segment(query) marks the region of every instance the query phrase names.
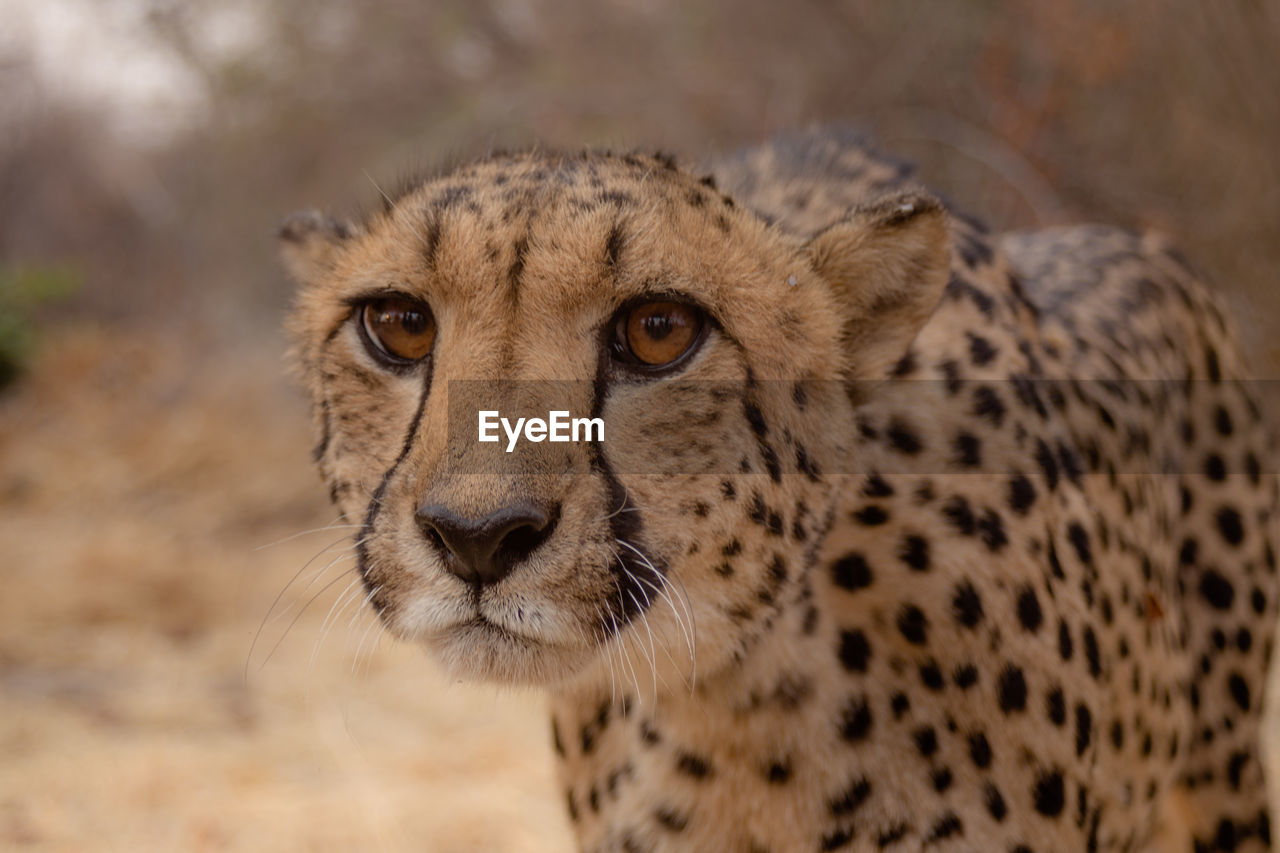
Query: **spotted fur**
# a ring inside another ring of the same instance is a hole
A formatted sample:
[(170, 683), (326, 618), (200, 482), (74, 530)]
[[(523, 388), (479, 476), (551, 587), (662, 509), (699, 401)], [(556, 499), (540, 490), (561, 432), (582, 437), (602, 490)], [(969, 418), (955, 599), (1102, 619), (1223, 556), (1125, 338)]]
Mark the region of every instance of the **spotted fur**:
[[(357, 226), (310, 215), (290, 220), (283, 234), (286, 262), (302, 286), (292, 328), (321, 436), (315, 456), (340, 511), (362, 524), (358, 553), (369, 600), (391, 633), (427, 645), (455, 676), (546, 687), (565, 806), (584, 850), (1262, 851), (1272, 847), (1257, 737), (1276, 606), (1276, 448), (1224, 316), (1193, 270), (1158, 236), (1094, 227), (995, 235), (914, 187), (911, 169), (836, 131), (795, 134), (713, 164), (706, 178), (662, 156), (535, 152), (496, 156), (414, 185)], [(556, 505), (555, 531), (504, 580), (480, 589), (442, 570), (440, 554), (414, 523), (415, 507), (432, 500), (477, 515), (518, 497)], [(676, 375), (635, 377), (610, 362), (602, 332), (621, 305), (654, 294), (699, 304), (713, 321), (706, 341)], [(607, 442), (534, 446), (504, 459), (473, 441), (474, 409), (494, 394), (506, 406), (550, 400), (605, 418)], [(389, 290), (426, 300), (440, 325), (433, 355), (407, 370), (381, 368), (361, 343), (351, 305)]]

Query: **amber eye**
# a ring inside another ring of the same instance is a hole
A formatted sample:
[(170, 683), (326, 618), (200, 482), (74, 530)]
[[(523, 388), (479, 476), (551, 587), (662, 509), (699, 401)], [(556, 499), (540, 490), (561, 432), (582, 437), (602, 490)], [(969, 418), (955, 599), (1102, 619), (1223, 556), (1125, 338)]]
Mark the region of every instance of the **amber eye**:
[(673, 365), (694, 348), (701, 338), (705, 323), (703, 313), (694, 306), (672, 301), (656, 301), (639, 304), (619, 316), (615, 332), (614, 351), (618, 359), (643, 368), (661, 368)]
[(421, 360), (430, 353), (437, 332), (433, 315), (425, 303), (408, 297), (389, 296), (368, 300), (359, 309), (360, 322), (366, 341), (371, 345), (375, 355), (394, 364), (403, 365)]

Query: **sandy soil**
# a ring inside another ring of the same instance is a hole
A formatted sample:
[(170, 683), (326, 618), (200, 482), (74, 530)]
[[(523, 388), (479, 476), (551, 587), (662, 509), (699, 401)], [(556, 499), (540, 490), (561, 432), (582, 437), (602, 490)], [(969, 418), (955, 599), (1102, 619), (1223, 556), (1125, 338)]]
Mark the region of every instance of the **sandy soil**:
[[(269, 544), (333, 522), (307, 455), (310, 434), (305, 409), (270, 353), (195, 368), (174, 342), (142, 341), (83, 328), (59, 333), (22, 386), (0, 398), (0, 551), (5, 579), (0, 614), (0, 850), (495, 850), (549, 851), (571, 846), (551, 772), (546, 722), (537, 697), (447, 683), (421, 652), (376, 639), (368, 612), (334, 605), (352, 577), (344, 530), (324, 530)], [(260, 635), (256, 633), (274, 598), (305, 565)]]

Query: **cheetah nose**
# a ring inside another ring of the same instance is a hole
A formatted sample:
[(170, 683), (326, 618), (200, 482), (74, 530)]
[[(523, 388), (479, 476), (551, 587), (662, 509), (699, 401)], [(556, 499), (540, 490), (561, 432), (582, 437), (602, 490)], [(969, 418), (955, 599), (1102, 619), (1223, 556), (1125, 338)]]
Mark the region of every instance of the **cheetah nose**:
[(520, 501), (503, 507), (480, 518), (465, 517), (440, 504), (423, 504), (414, 515), (424, 536), (441, 551), (447, 570), (464, 581), (477, 587), (498, 582), (505, 577), (549, 537), (558, 520), (558, 507), (549, 510), (527, 501)]

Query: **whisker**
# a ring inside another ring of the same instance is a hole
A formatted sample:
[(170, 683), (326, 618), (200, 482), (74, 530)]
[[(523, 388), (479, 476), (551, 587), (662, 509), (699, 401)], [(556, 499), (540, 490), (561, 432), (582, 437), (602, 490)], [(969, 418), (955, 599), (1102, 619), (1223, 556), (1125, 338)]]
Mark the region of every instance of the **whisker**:
[[(283, 587), (279, 591), (268, 608), (252, 639), (250, 647), (246, 655), (244, 678), (248, 681), (252, 655), (264, 629), (272, 620), (272, 615), (282, 598), (289, 589), (316, 559), (347, 539), (346, 535), (328, 544), (304, 563)], [(304, 595), (317, 578), (313, 578), (298, 596)], [(333, 561), (319, 571), (316, 577), (320, 576), (332, 566)], [(349, 549), (344, 549), (339, 556), (346, 553)]]
[(299, 620), (309, 607), (326, 591), (347, 576), (348, 572), (355, 570), (349, 569), (328, 582), (320, 589), (302, 606), (263, 660), (258, 669), (262, 670)]
[(344, 529), (358, 529), (363, 525), (350, 523), (337, 523), (341, 518), (323, 526), (301, 531), (274, 541), (253, 547), (250, 552), (256, 552), (272, 548), (305, 536), (321, 532)]
[(358, 589), (355, 598), (348, 600), (349, 593), (361, 583), (362, 579), (357, 572), (356, 577), (346, 586), (332, 604), (321, 625), (317, 639), (312, 651), (308, 666), (308, 674), (312, 672), (320, 649), (328, 634), (336, 623), (335, 612), (340, 613), (348, 607), (352, 600), (359, 597)]
[[(696, 683), (696, 621), (688, 600), (687, 591), (681, 597), (664, 573), (658, 571), (646, 555), (632, 544), (622, 539), (614, 539), (617, 543), (626, 547), (633, 551), (644, 564), (662, 584), (657, 589), (667, 600), (674, 613), (676, 608), (671, 596), (668, 596), (665, 590), (669, 588), (676, 598), (680, 599), (681, 606), (684, 610), (689, 623), (686, 635), (686, 641), (689, 648), (691, 663), (691, 680)], [(677, 622), (683, 626), (678, 614), (676, 614)], [(634, 576), (643, 583), (644, 578)]]

